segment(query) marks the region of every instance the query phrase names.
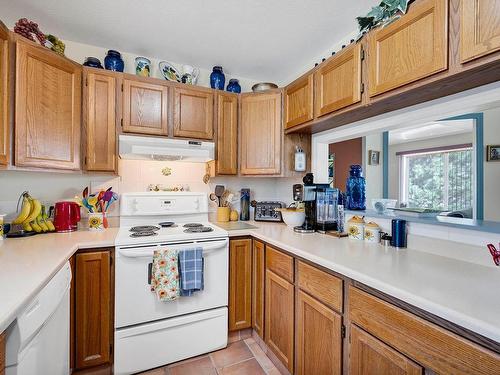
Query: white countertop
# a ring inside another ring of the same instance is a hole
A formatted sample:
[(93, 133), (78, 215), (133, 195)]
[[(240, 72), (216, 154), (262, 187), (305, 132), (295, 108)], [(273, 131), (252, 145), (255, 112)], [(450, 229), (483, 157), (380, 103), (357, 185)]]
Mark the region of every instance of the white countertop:
[[(279, 248), (339, 273), (496, 341), (500, 342), (500, 295), (497, 290), (500, 283), (500, 268), (490, 267), (412, 249), (398, 250), (347, 239), (338, 239), (330, 236), (317, 234), (297, 234), (283, 224), (249, 222), (259, 228), (228, 231), (231, 237), (251, 235)], [(6, 328), (29, 301), (50, 279), (77, 249), (112, 246), (118, 230), (111, 228), (101, 233), (83, 231), (67, 234), (46, 234), (23, 239), (5, 239), (0, 245), (0, 332)]]

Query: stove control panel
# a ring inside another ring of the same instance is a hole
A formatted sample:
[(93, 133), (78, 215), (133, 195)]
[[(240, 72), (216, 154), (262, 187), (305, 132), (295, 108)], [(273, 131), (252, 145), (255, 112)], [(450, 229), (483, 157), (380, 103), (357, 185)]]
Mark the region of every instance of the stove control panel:
[(265, 201), (261, 202), (256, 202), (254, 209), (254, 221), (263, 221), (282, 222), (281, 212), (277, 211), (275, 209), (284, 207), (284, 203), (276, 201)]

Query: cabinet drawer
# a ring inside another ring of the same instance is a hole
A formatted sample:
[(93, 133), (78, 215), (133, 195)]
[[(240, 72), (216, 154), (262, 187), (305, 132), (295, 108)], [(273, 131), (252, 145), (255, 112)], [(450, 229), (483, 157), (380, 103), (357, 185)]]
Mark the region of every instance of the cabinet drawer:
[(342, 280), (336, 277), (307, 264), (299, 260), (298, 265), (298, 276), (297, 274), (299, 288), (313, 296), (325, 304), (342, 313), (343, 301), (343, 293), (342, 288), (343, 284)]
[(392, 305), (356, 288), (349, 287), (349, 317), (351, 321), (398, 351), (422, 365), (438, 373), (445, 374), (499, 374), (500, 355), (479, 346), (430, 322), (424, 320), (406, 311)]
[(289, 256), (278, 250), (268, 245), (266, 249), (266, 269), (273, 271), (276, 274), (284, 278), (293, 284), (294, 280), (293, 257)]

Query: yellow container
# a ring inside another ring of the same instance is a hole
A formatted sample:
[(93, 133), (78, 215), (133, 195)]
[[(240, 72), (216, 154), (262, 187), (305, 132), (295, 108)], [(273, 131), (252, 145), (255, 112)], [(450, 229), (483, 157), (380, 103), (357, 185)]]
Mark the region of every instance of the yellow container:
[(217, 221), (220, 222), (229, 222), (230, 216), (230, 208), (228, 207), (218, 207), (217, 210)]

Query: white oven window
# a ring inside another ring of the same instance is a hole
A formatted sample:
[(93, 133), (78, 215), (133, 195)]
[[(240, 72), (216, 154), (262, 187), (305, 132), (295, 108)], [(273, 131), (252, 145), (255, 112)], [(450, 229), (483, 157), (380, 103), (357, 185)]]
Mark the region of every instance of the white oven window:
[(400, 161), (400, 202), (407, 207), (418, 208), (427, 208), (445, 211), (453, 211), (472, 210), (474, 198), (473, 173), (473, 147), (464, 147), (464, 148), (443, 150), (431, 152), (416, 152), (409, 154), (399, 155)]

